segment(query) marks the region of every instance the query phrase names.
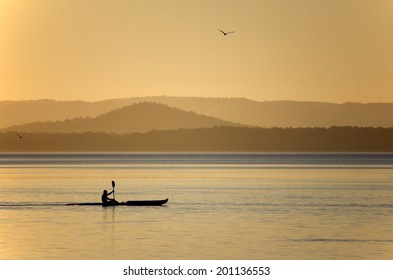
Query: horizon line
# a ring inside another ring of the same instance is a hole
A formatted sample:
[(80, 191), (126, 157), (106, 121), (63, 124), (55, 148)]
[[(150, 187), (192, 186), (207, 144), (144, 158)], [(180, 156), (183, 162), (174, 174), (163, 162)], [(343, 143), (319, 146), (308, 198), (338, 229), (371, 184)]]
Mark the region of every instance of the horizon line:
[(315, 100), (301, 100), (289, 99), (261, 100), (253, 99), (246, 97), (231, 97), (209, 96), (187, 96), (165, 95), (144, 95), (146, 96), (141, 96), (119, 97), (111, 98), (95, 100), (71, 99), (66, 100), (62, 98), (62, 100), (50, 98), (24, 99), (10, 99), (0, 100), (0, 103), (7, 102), (37, 102), (41, 101), (62, 102), (75, 102), (94, 103), (115, 100), (139, 99), (148, 98), (184, 98), (207, 99), (232, 99), (247, 100), (261, 103), (276, 102), (285, 102), (308, 103), (321, 103), (342, 105), (347, 104), (364, 104), (362, 105), (371, 104), (393, 104), (393, 101), (390, 102), (386, 101), (375, 101), (369, 102), (353, 101), (335, 102), (331, 101)]

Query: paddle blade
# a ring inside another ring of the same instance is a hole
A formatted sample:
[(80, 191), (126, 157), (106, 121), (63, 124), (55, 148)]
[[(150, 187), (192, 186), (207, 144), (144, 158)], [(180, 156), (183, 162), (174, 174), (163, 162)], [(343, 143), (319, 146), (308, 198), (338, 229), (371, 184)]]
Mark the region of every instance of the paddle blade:
[(115, 186), (115, 183), (116, 182), (112, 181), (113, 195), (113, 200), (115, 200), (115, 194), (114, 190)]

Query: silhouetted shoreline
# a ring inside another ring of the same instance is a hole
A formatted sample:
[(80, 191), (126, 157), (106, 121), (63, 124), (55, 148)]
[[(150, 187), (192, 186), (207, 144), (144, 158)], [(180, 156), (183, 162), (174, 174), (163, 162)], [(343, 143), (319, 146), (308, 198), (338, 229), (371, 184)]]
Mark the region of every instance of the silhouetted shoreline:
[(328, 128), (260, 128), (238, 127), (216, 127), (212, 128), (188, 129), (159, 131), (155, 130), (145, 133), (121, 134), (95, 133), (91, 132), (79, 133), (43, 133), (27, 134), (21, 140), (12, 132), (0, 133), (0, 152), (65, 152), (69, 151), (80, 152), (103, 152), (108, 151), (129, 152), (168, 151), (223, 152), (227, 151), (238, 152), (393, 152), (393, 128), (332, 127)]

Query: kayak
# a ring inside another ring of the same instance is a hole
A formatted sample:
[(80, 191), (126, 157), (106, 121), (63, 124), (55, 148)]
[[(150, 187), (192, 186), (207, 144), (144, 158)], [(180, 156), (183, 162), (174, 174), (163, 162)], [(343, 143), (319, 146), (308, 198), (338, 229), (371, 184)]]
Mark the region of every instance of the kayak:
[[(168, 199), (163, 199), (165, 200), (146, 200), (132, 201), (120, 202), (120, 203), (105, 205), (108, 206), (160, 206), (168, 202)], [(65, 205), (82, 206), (103, 206), (102, 203), (97, 203), (93, 202), (91, 203), (88, 202), (84, 203), (69, 203)]]

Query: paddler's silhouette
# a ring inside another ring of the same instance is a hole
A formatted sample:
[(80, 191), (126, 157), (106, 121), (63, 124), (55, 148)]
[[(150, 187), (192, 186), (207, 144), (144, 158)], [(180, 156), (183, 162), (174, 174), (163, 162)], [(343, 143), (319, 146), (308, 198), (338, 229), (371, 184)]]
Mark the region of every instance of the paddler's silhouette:
[(108, 193), (108, 191), (106, 190), (104, 190), (101, 198), (102, 202), (102, 205), (105, 206), (114, 205), (119, 203), (114, 199), (108, 197), (108, 195), (112, 194), (114, 191), (113, 189), (113, 191)]

